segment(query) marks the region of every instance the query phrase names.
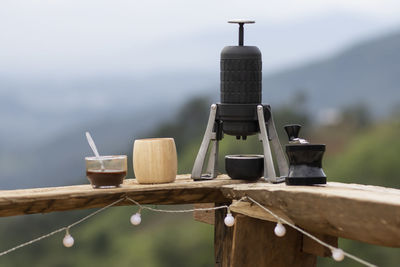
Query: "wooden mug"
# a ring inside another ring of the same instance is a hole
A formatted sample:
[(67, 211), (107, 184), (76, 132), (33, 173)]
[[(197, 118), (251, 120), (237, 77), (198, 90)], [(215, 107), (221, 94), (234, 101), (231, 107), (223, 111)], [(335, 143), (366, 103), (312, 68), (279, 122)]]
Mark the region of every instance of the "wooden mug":
[(133, 156), (133, 163), (135, 176), (138, 182), (142, 184), (161, 183), (167, 183), (172, 182), (176, 179), (177, 171), (177, 155), (175, 143), (173, 138), (153, 138), (149, 139), (138, 139), (134, 141)]

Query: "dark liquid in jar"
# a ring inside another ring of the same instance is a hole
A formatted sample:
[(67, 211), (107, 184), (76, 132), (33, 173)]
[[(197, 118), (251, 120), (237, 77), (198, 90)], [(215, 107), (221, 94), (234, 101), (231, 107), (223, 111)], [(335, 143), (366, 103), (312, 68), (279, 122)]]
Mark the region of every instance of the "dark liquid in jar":
[(127, 173), (126, 171), (122, 170), (110, 170), (104, 169), (106, 170), (90, 170), (86, 171), (86, 174), (89, 180), (94, 187), (118, 186), (123, 183), (123, 180)]

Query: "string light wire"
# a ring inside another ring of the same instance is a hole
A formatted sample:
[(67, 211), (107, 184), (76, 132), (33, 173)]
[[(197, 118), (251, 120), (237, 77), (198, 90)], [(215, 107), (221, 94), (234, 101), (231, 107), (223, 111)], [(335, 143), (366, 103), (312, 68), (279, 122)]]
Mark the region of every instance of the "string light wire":
[(222, 209), (227, 209), (229, 212), (229, 206), (225, 205), (217, 206), (218, 207), (202, 208), (187, 209), (175, 210), (168, 210), (152, 208), (147, 206), (142, 206), (141, 204), (134, 200), (128, 197), (125, 198), (130, 201), (142, 209), (145, 209), (156, 212), (171, 213), (188, 213), (196, 211), (208, 211)]
[(67, 228), (68, 227), (63, 227), (61, 228), (56, 230), (52, 232), (37, 238), (19, 245), (10, 249), (7, 250), (0, 253), (0, 257), (9, 253), (16, 250), (26, 246), (34, 243), (51, 236), (62, 231), (66, 230)]
[[(253, 199), (250, 197), (246, 196), (241, 199), (241, 200), (246, 199), (250, 200), (250, 201), (269, 213), (270, 214), (278, 220), (278, 222), (280, 221), (288, 225), (298, 231), (317, 242), (318, 243), (328, 248), (332, 251), (338, 248), (334, 247), (327, 243), (321, 240), (309, 233), (300, 228), (284, 219), (280, 217), (270, 210)], [(376, 267), (376, 265), (372, 264), (353, 255), (344, 251), (343, 250), (343, 254), (349, 258), (350, 258), (366, 266), (372, 267)]]
[(55, 234), (60, 232), (65, 231), (69, 234), (69, 229), (79, 224), (93, 216), (115, 205), (124, 200), (124, 198), (122, 198), (98, 210), (71, 224), (67, 226), (58, 229), (52, 232), (39, 237), (27, 242), (21, 244), (12, 248), (7, 250), (0, 253), (0, 257), (18, 249), (32, 244), (41, 240), (49, 237)]
[[(108, 205), (99, 209), (75, 222), (71, 224), (39, 237), (27, 242), (21, 244), (0, 253), (0, 257), (5, 255), (11, 252), (34, 243), (51, 236), (57, 233), (64, 231), (69, 235), (69, 229), (85, 221), (99, 213), (125, 200), (127, 200), (131, 202), (139, 207), (139, 214), (141, 209), (145, 209), (156, 212), (171, 213), (185, 213), (197, 211), (208, 211), (222, 209), (227, 209), (227, 213), (230, 214), (230, 210), (229, 206), (225, 205), (207, 208), (199, 208), (187, 209), (173, 210), (157, 209), (142, 205), (138, 202), (128, 197), (124, 197), (116, 201), (115, 201)], [(251, 197), (245, 196), (238, 200), (236, 203), (241, 202), (246, 200), (246, 199), (255, 204), (276, 218), (278, 222), (282, 222), (286, 224), (320, 244), (328, 248), (332, 251), (339, 249), (334, 247), (319, 239), (311, 234), (282, 218), (277, 215), (269, 209), (262, 205)], [(353, 255), (349, 253), (343, 251), (343, 254), (347, 257), (352, 259), (366, 266), (371, 267), (376, 267), (376, 265), (372, 264)]]

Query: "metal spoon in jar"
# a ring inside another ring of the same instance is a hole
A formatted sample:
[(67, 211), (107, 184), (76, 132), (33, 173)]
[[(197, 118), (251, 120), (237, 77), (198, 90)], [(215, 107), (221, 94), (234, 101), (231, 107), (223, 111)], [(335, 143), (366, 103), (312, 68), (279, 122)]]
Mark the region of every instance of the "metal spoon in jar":
[(89, 144), (93, 152), (98, 159), (99, 157), (99, 159), (101, 166), (101, 170), (104, 170), (105, 168), (103, 162), (100, 158), (100, 156), (96, 146), (93, 139), (88, 131), (87, 133), (86, 131), (86, 137)]

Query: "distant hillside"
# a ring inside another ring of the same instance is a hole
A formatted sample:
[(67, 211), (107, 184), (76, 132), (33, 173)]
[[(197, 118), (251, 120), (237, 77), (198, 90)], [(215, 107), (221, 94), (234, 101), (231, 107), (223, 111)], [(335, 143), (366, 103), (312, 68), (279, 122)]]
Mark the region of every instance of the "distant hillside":
[[(5, 89), (0, 95), (0, 163), (0, 174), (1, 188), (8, 188), (59, 185), (71, 184), (82, 180), (84, 163), (83, 157), (91, 153), (82, 134), (87, 130), (91, 131), (102, 153), (126, 153), (131, 151), (134, 138), (155, 128), (168, 118), (173, 117), (179, 107), (189, 103), (194, 95), (210, 96), (209, 102), (219, 102), (218, 73), (208, 74), (188, 70), (184, 73), (151, 74), (138, 80), (121, 77), (109, 80), (99, 77), (65, 85), (62, 81), (39, 84), (39, 80), (29, 92), (29, 83), (0, 83), (0, 88)], [(372, 115), (386, 115), (395, 105), (400, 103), (400, 33), (395, 33), (390, 35), (356, 45), (330, 58), (266, 76), (263, 81), (263, 89), (264, 103), (272, 104), (274, 110), (291, 102), (298, 91), (306, 92), (306, 109), (313, 115), (326, 108), (336, 108), (363, 103), (367, 104)], [(198, 122), (197, 115), (184, 111), (188, 129)], [(33, 137), (38, 135), (43, 136), (39, 142)], [(96, 107), (87, 107), (89, 102)], [(291, 111), (297, 112), (291, 104)], [(102, 101), (94, 101), (96, 97)], [(105, 105), (95, 106), (100, 103)]]
[[(84, 157), (89, 156), (93, 154), (86, 140), (85, 131), (90, 131), (98, 147), (100, 155), (127, 154), (132, 151), (134, 139), (139, 138), (145, 133), (150, 131), (164, 120), (171, 119), (171, 114), (149, 111), (119, 118), (107, 117), (102, 120), (80, 125), (76, 128), (72, 128), (55, 137), (55, 139), (51, 139), (44, 145), (29, 150), (11, 151), (2, 156), (0, 152), (0, 168), (2, 175), (0, 175), (0, 189), (7, 189), (54, 186), (89, 183), (85, 176), (85, 162)], [(131, 161), (129, 161), (128, 168), (131, 173)]]
[[(106, 114), (133, 114), (152, 105), (159, 107), (173, 106), (179, 106), (195, 94), (213, 95), (215, 101), (219, 101), (219, 52), (225, 46), (236, 42), (236, 29), (230, 28), (222, 36), (219, 31), (205, 36), (186, 38), (190, 42), (185, 44), (179, 55), (190, 67), (183, 70), (165, 68), (143, 74), (137, 73), (126, 73), (72, 77), (47, 76), (43, 77), (11, 76), (0, 71), (0, 147), (6, 150), (22, 144), (24, 149), (32, 143), (40, 144), (67, 129), (75, 128), (87, 121), (100, 121)], [(264, 102), (279, 105), (286, 101), (290, 95), (299, 90), (307, 91), (309, 99), (308, 104), (313, 111), (358, 102), (364, 102), (371, 106), (376, 114), (383, 114), (395, 104), (400, 102), (400, 91), (398, 87), (400, 83), (400, 36), (399, 31), (389, 35), (362, 42), (329, 58), (293, 68), (265, 75), (263, 83)], [(262, 50), (264, 74), (271, 70), (270, 62), (276, 62), (278, 58), (296, 58), (293, 54), (297, 51), (310, 55), (312, 50), (319, 51), (318, 55), (326, 54), (328, 50), (321, 50), (321, 43), (338, 42), (317, 31), (311, 31), (310, 35), (300, 35), (301, 28), (289, 27), (276, 30), (270, 27), (248, 28), (248, 43), (256, 45)], [(341, 36), (342, 46), (346, 44), (353, 30)], [(276, 54), (281, 43), (285, 44), (286, 53)], [(193, 51), (203, 56), (201, 61), (192, 59)], [(164, 55), (171, 45), (157, 50)], [(199, 43), (195, 50), (192, 42)], [(178, 60), (177, 55), (173, 53), (174, 61)], [(301, 62), (300, 58), (289, 62)], [(206, 62), (208, 67), (200, 67)], [(341, 23), (350, 21), (341, 19)], [(311, 41), (314, 35), (316, 40)]]
[(315, 112), (327, 108), (337, 108), (355, 103), (364, 103), (370, 108), (374, 115), (383, 115), (390, 111), (395, 105), (400, 103), (400, 31), (392, 34), (357, 44), (350, 48), (327, 59), (318, 61), (277, 73), (265, 76), (263, 81), (264, 95), (265, 101), (272, 104), (281, 103), (296, 91), (301, 90), (307, 94), (310, 108)]

